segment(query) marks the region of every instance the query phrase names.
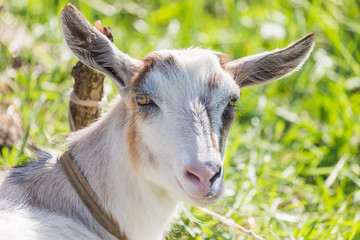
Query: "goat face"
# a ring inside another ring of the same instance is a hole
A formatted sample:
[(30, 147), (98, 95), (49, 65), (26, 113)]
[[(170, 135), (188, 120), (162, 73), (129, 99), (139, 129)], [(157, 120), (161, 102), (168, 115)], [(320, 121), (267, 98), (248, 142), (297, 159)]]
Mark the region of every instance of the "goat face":
[(240, 95), (240, 87), (262, 84), (278, 79), (291, 73), (300, 67), (308, 57), (314, 45), (314, 34), (309, 34), (286, 48), (242, 58), (234, 61), (225, 62), (221, 54), (204, 49), (166, 50), (150, 53), (141, 61), (132, 58), (118, 50), (109, 40), (89, 24), (76, 8), (69, 4), (63, 10), (60, 23), (64, 38), (74, 55), (90, 67), (107, 75), (114, 83), (128, 108), (132, 109), (127, 134), (131, 163), (138, 173), (166, 191), (170, 197), (197, 205), (204, 206), (214, 203), (223, 193), (223, 158), (227, 134), (235, 116), (235, 104)]
[[(144, 65), (131, 81), (131, 96), (134, 112), (130, 125), (129, 143), (135, 145), (130, 147), (133, 151), (133, 161), (137, 161), (134, 165), (140, 167), (148, 178), (164, 187), (174, 197), (199, 205), (211, 203), (220, 197), (223, 189), (223, 174), (222, 161), (226, 136), (229, 128), (235, 116), (235, 104), (240, 95), (240, 90), (230, 74), (224, 70), (217, 54), (208, 50), (196, 49), (186, 50), (166, 50), (150, 53), (143, 59)], [(141, 152), (145, 156), (137, 156)], [(146, 156), (151, 156), (150, 162)]]

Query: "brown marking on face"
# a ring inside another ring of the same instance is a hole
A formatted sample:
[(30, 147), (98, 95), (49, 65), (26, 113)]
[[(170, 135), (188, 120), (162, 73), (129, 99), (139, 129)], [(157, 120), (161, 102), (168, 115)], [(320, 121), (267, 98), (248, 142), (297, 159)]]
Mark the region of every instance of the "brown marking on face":
[(138, 134), (136, 129), (135, 116), (136, 115), (133, 115), (129, 123), (129, 127), (127, 135), (127, 137), (129, 145), (129, 149), (130, 159), (131, 163), (134, 168), (134, 169), (138, 169), (139, 165), (138, 161), (139, 157), (139, 145), (138, 147), (139, 141)]
[(170, 71), (175, 71), (178, 67), (178, 66), (175, 59), (172, 55), (163, 55), (155, 52), (147, 55), (143, 58), (143, 65), (141, 69), (134, 77), (131, 81), (131, 89), (135, 89), (141, 85), (146, 79), (149, 73), (154, 67), (161, 72), (165, 74), (166, 74)]
[(239, 71), (237, 71), (228, 67), (228, 64), (230, 61), (229, 57), (227, 55), (220, 53), (218, 53), (214, 55), (216, 55), (219, 61), (220, 65), (224, 71), (228, 72), (234, 79), (237, 79), (237, 75)]
[(221, 80), (221, 76), (220, 74), (215, 72), (216, 73), (211, 73), (208, 79), (208, 85), (209, 91), (211, 91), (219, 86)]
[(227, 63), (229, 62), (229, 57), (225, 54), (219, 53), (215, 53), (215, 54), (219, 61), (220, 65), (221, 66), (223, 70), (228, 71)]
[(129, 123), (129, 129), (127, 134), (127, 138), (129, 143), (129, 151), (131, 163), (134, 168), (134, 169), (139, 170), (140, 165), (139, 160), (141, 156), (140, 155), (140, 148), (142, 149), (142, 153), (146, 153), (145, 156), (148, 156), (148, 159), (151, 166), (155, 168), (157, 165), (154, 156), (146, 145), (142, 142), (136, 127), (136, 120), (137, 116), (133, 115)]
[[(221, 74), (216, 72), (214, 73), (213, 73), (209, 76), (209, 80), (208, 84), (210, 91), (217, 87), (220, 83), (221, 79)], [(227, 55), (220, 53), (215, 53), (215, 56), (218, 58), (219, 62), (220, 65), (223, 70), (229, 72), (227, 65), (227, 64), (229, 61), (229, 59)]]
[(153, 65), (153, 59), (145, 57), (142, 61), (143, 61), (143, 64), (140, 70), (134, 77), (131, 81), (131, 89), (135, 90), (137, 86), (141, 85), (142, 82), (145, 81), (145, 80), (151, 69)]
[(218, 152), (219, 151), (218, 146), (214, 132), (213, 132), (211, 115), (210, 114), (210, 110), (209, 108), (205, 106), (206, 115), (209, 121), (209, 132), (211, 140), (212, 145), (214, 149)]
[(178, 69), (178, 65), (173, 55), (169, 55), (165, 56), (157, 54), (155, 58), (154, 59), (154, 66), (156, 66), (157, 70), (158, 70), (164, 74), (168, 74), (168, 73)]
[(217, 152), (219, 151), (215, 135), (213, 131), (211, 129), (211, 132), (210, 132), (212, 144), (214, 148)]

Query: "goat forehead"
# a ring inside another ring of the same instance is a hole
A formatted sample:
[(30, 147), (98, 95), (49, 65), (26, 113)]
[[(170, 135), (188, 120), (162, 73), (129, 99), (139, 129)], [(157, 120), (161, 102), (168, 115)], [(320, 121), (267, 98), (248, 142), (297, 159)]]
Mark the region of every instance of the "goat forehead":
[(200, 98), (207, 98), (211, 97), (213, 99), (224, 95), (237, 94), (239, 90), (229, 73), (226, 72), (221, 65), (221, 60), (215, 55), (218, 54), (209, 50), (199, 49), (191, 49), (187, 50), (167, 50), (151, 53), (143, 61), (147, 64), (146, 73), (139, 74), (142, 79), (137, 79), (137, 85), (141, 85), (141, 88), (165, 100), (170, 98), (173, 102), (177, 98), (181, 100)]

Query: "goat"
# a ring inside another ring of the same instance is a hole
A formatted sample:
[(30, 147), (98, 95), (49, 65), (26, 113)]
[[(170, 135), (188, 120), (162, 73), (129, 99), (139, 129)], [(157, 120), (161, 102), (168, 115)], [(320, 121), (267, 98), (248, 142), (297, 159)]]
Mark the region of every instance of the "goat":
[[(240, 96), (240, 88), (264, 84), (286, 76), (299, 69), (308, 57), (314, 46), (315, 38), (313, 32), (285, 48), (242, 58), (233, 61), (227, 60), (222, 53), (206, 49), (194, 48), (179, 50), (161, 50), (150, 53), (141, 60), (137, 60), (125, 54), (92, 26), (88, 22), (74, 6), (68, 4), (61, 13), (60, 24), (64, 39), (75, 56), (88, 66), (108, 76), (116, 86), (120, 96), (114, 100), (109, 111), (91, 125), (70, 135), (67, 150), (97, 196), (103, 208), (110, 213), (128, 239), (161, 239), (175, 213), (180, 202), (185, 202), (198, 206), (206, 207), (217, 202), (224, 191), (224, 181), (223, 160), (227, 136), (235, 117), (236, 103)], [(40, 159), (30, 164), (1, 172), (0, 177), (0, 236), (4, 239), (115, 239), (90, 213), (67, 179), (56, 157), (44, 153)]]

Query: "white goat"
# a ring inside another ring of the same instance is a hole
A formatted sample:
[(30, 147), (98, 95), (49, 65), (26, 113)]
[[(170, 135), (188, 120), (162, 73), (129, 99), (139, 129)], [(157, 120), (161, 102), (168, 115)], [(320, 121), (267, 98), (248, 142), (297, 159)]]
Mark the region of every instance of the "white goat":
[[(236, 102), (240, 96), (240, 88), (267, 83), (288, 75), (300, 68), (308, 57), (314, 46), (314, 34), (309, 34), (286, 48), (246, 57), (232, 61), (226, 61), (222, 54), (214, 51), (195, 48), (180, 50), (163, 50), (150, 53), (142, 60), (136, 60), (118, 50), (115, 45), (89, 24), (76, 8), (69, 3), (62, 12), (60, 19), (61, 28), (65, 41), (75, 56), (90, 67), (107, 75), (115, 84), (121, 97), (114, 100), (111, 109), (95, 123), (82, 130), (71, 134), (68, 146), (69, 152), (98, 197), (103, 208), (110, 213), (128, 239), (161, 239), (180, 201), (200, 206), (206, 206), (216, 203), (223, 193), (223, 157), (228, 131), (234, 119)], [(41, 159), (31, 164), (0, 172), (0, 239), (116, 239), (95, 220), (81, 201), (66, 177), (56, 157), (44, 155)]]

